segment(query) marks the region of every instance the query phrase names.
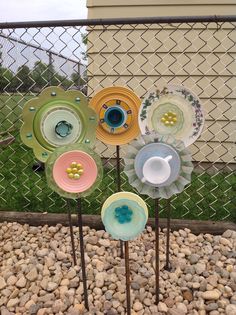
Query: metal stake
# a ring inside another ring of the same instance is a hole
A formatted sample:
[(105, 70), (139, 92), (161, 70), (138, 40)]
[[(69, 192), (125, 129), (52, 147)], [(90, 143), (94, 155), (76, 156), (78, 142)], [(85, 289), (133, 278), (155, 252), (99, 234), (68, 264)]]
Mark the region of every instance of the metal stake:
[(166, 238), (167, 236), (166, 243), (166, 261), (165, 270), (169, 271), (171, 270), (170, 259), (170, 225), (171, 209), (171, 200), (169, 199), (167, 199), (167, 233)]
[[(120, 147), (118, 144), (116, 147), (116, 172), (117, 188), (117, 192), (120, 192), (121, 188), (121, 184), (120, 169)], [(121, 257), (122, 258), (124, 258), (124, 254), (123, 250), (124, 244), (122, 240), (120, 240)]]
[(71, 215), (71, 211), (70, 207), (69, 200), (66, 200), (68, 213), (68, 219), (70, 231), (71, 242), (73, 257), (74, 266), (78, 265), (77, 264), (75, 249), (74, 235), (72, 221)]
[(159, 301), (159, 279), (160, 275), (159, 256), (159, 200), (158, 198), (154, 200), (155, 204), (154, 203), (155, 219), (155, 245), (156, 263), (156, 280), (156, 299), (155, 304), (158, 305)]
[(79, 233), (80, 247), (81, 259), (81, 263), (82, 275), (84, 294), (85, 307), (88, 311), (89, 310), (88, 299), (87, 285), (86, 272), (85, 259), (84, 255), (84, 251), (83, 232), (82, 215), (81, 198), (78, 198), (77, 204), (78, 208), (78, 217)]
[(128, 241), (126, 241), (124, 242), (125, 252), (125, 261), (126, 279), (126, 294), (127, 308), (126, 306), (127, 311), (127, 315), (131, 315), (131, 305), (130, 288), (130, 274), (129, 257), (129, 245)]

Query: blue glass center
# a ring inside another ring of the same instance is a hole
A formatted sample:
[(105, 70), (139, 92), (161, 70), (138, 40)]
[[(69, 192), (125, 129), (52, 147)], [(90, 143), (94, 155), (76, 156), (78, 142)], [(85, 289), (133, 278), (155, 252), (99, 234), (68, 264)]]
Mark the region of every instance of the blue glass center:
[(123, 205), (123, 206), (115, 208), (115, 217), (120, 224), (122, 224), (130, 222), (132, 220), (133, 212), (127, 205)]
[(64, 138), (65, 137), (72, 133), (71, 132), (73, 128), (73, 126), (69, 123), (68, 122), (63, 120), (63, 121), (58, 122), (55, 128), (55, 131), (57, 135)]
[(105, 121), (110, 127), (117, 128), (123, 125), (125, 118), (125, 114), (122, 108), (117, 106), (113, 106), (115, 107), (111, 107), (106, 111), (104, 119)]

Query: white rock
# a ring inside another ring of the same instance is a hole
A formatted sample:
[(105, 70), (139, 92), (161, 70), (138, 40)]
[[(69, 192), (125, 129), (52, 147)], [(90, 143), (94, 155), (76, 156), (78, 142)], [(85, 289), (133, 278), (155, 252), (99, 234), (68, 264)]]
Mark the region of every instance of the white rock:
[(141, 303), (137, 301), (133, 304), (133, 308), (135, 311), (139, 311), (143, 309), (143, 307), (142, 303)]
[(56, 256), (58, 260), (63, 260), (67, 259), (67, 255), (63, 252), (62, 251), (58, 251), (56, 255)]
[(158, 306), (158, 310), (161, 312), (166, 313), (168, 312), (168, 308), (166, 304), (162, 302), (159, 302)]
[(4, 278), (0, 276), (0, 290), (4, 289), (6, 286), (7, 285)]
[(202, 293), (202, 298), (206, 300), (218, 300), (221, 295), (221, 293), (217, 290), (212, 290), (210, 291), (206, 291)]
[(69, 272), (67, 274), (67, 278), (69, 279), (73, 279), (76, 275), (76, 271), (73, 269), (69, 270)]
[(97, 242), (102, 246), (106, 247), (110, 247), (111, 245), (111, 243), (109, 239), (101, 239)]
[(223, 237), (220, 238), (220, 243), (225, 246), (231, 246), (231, 244), (230, 240), (227, 239)]
[(11, 308), (15, 306), (19, 303), (19, 299), (17, 298), (13, 298), (15, 299), (10, 299), (7, 304), (7, 308)]
[(33, 281), (35, 281), (38, 277), (38, 273), (36, 268), (34, 266), (28, 273), (26, 276), (27, 279), (32, 282)]
[(185, 304), (184, 303), (180, 303), (177, 305), (177, 309), (181, 311), (183, 315), (184, 314), (187, 314), (188, 310)]
[(202, 274), (206, 269), (206, 267), (205, 263), (197, 263), (195, 266), (195, 270), (198, 275)]
[(21, 277), (20, 278), (16, 283), (16, 286), (19, 288), (24, 288), (26, 285), (27, 281), (25, 277), (23, 276)]
[(13, 275), (11, 276), (7, 279), (7, 285), (13, 286), (13, 284), (14, 286), (17, 281), (18, 280), (16, 276)]
[(103, 287), (104, 285), (104, 284), (106, 273), (102, 272), (101, 273), (97, 273), (95, 277), (96, 286), (99, 288)]
[(38, 256), (39, 257), (43, 257), (47, 255), (48, 255), (48, 249), (46, 248), (39, 250), (36, 252), (37, 257)]
[(236, 315), (236, 305), (234, 304), (229, 304), (228, 306), (227, 304), (225, 311), (226, 311), (226, 315)]
[(55, 290), (58, 286), (58, 284), (53, 282), (48, 282), (47, 289), (48, 292), (51, 292)]

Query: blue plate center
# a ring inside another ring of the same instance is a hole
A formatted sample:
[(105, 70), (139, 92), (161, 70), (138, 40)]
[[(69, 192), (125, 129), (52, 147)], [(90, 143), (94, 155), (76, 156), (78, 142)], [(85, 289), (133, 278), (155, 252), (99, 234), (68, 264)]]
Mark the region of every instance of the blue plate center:
[(132, 220), (133, 212), (127, 205), (125, 205), (115, 208), (115, 217), (117, 221), (121, 224), (127, 223), (131, 221)]

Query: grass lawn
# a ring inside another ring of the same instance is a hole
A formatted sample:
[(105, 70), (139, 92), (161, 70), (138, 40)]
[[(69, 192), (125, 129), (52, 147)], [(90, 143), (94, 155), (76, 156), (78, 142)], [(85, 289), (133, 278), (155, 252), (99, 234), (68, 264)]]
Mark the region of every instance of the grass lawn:
[[(0, 146), (0, 210), (10, 210), (40, 212), (66, 212), (66, 203), (62, 198), (48, 188), (44, 172), (38, 173), (32, 171), (32, 165), (36, 162), (32, 151), (24, 146), (21, 142), (19, 135), (19, 127), (21, 123), (19, 119), (23, 105), (30, 96), (27, 96), (22, 99), (19, 95), (9, 98), (9, 96), (4, 95), (0, 97), (0, 126), (2, 131), (12, 127), (12, 122), (15, 122), (15, 131), (10, 133), (16, 137), (16, 142), (4, 148)], [(184, 192), (172, 199), (172, 218), (177, 218), (207, 220), (228, 220), (236, 222), (236, 173), (222, 173), (211, 175), (205, 173), (192, 175), (192, 182)], [(104, 176), (102, 184), (93, 194), (83, 201), (83, 212), (90, 214), (99, 214), (102, 204), (106, 198), (116, 191), (115, 174), (114, 168), (109, 168), (104, 170)], [(126, 176), (122, 173), (122, 190), (133, 191), (132, 187), (128, 184)], [(165, 200), (161, 200), (161, 217), (166, 217)], [(148, 198), (146, 200), (149, 205), (150, 216), (154, 216), (153, 209), (153, 201)]]

